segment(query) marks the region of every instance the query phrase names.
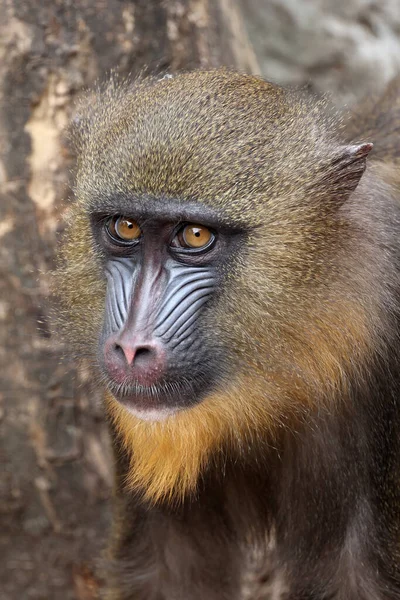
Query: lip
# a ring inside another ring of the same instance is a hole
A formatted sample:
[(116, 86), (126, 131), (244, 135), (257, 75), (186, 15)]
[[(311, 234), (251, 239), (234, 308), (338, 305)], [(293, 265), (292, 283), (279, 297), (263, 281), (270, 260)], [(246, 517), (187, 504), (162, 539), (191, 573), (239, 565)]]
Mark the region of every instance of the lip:
[(125, 408), (132, 415), (140, 420), (152, 422), (159, 422), (164, 421), (168, 418), (173, 416), (185, 408), (181, 406), (172, 406), (163, 404), (155, 405), (138, 403), (138, 397), (127, 396), (120, 398), (116, 398)]
[(114, 398), (130, 412), (141, 419), (150, 420), (161, 420), (179, 411), (192, 406), (200, 401), (200, 395), (195, 388), (196, 382), (169, 381), (157, 382), (157, 384), (145, 385), (136, 382), (132, 384), (118, 385), (114, 380), (109, 380), (108, 388)]
[(114, 382), (109, 382), (109, 388), (114, 397), (123, 404), (132, 406), (145, 407), (168, 406), (180, 404), (181, 394), (179, 388), (172, 396), (171, 387), (166, 384), (143, 383), (142, 381), (136, 381), (131, 384), (120, 385)]

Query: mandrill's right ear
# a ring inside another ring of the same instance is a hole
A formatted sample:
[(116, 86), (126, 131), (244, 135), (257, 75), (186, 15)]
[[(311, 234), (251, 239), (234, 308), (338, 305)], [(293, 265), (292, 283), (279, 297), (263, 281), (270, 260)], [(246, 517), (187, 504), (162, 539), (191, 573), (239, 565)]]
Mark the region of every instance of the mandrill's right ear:
[(324, 164), (320, 179), (314, 187), (322, 191), (327, 194), (331, 202), (340, 205), (347, 200), (350, 195), (357, 187), (366, 168), (366, 159), (373, 147), (373, 143), (364, 143), (352, 145), (341, 146), (331, 154), (328, 164)]

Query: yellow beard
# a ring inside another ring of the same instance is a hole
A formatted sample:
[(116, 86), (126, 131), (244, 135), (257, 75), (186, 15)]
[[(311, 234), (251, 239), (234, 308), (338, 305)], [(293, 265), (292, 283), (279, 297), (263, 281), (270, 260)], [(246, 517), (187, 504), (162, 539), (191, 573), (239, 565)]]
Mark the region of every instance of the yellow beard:
[(186, 495), (195, 493), (200, 475), (218, 455), (242, 456), (268, 442), (273, 442), (275, 431), (282, 425), (293, 427), (293, 419), (316, 407), (320, 412), (325, 406), (330, 413), (342, 401), (346, 401), (349, 379), (364, 377), (359, 365), (366, 365), (372, 338), (366, 326), (366, 313), (347, 309), (329, 315), (330, 328), (297, 327), (289, 328), (291, 354), (289, 360), (296, 368), (267, 369), (256, 365), (251, 366), (251, 375), (238, 374), (233, 380), (198, 404), (155, 422), (142, 420), (132, 414), (108, 392), (106, 398), (108, 412), (131, 460), (125, 484), (130, 488), (141, 491), (146, 499), (154, 503), (159, 501), (180, 502)]
[(254, 388), (254, 382), (242, 381), (240, 386), (237, 381), (234, 388), (212, 395), (193, 407), (181, 411), (158, 422), (145, 421), (131, 414), (108, 393), (106, 397), (108, 410), (117, 431), (131, 457), (131, 467), (127, 476), (127, 487), (141, 490), (146, 498), (152, 502), (163, 500), (179, 502), (188, 494), (195, 492), (199, 477), (211, 460), (218, 453), (228, 449), (235, 449), (239, 452), (249, 445), (260, 429), (270, 429), (276, 418), (276, 410), (267, 402), (260, 402), (260, 395)]

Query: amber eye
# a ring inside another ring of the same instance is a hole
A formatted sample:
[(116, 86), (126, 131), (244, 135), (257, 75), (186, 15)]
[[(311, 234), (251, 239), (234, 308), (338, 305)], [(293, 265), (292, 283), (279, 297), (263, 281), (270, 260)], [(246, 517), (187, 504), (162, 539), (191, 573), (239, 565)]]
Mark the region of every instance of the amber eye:
[(189, 249), (201, 249), (207, 247), (215, 238), (214, 234), (205, 226), (194, 224), (187, 224), (178, 232), (173, 242), (173, 246)]
[(125, 242), (131, 242), (135, 241), (139, 239), (141, 235), (141, 230), (136, 222), (126, 217), (122, 216), (115, 216), (108, 221), (106, 226), (108, 231), (111, 236), (117, 240)]

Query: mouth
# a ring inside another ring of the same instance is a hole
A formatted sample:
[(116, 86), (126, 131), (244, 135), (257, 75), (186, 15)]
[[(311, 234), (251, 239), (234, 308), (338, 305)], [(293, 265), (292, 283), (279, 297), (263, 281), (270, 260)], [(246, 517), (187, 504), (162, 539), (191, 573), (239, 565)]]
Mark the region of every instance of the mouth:
[(108, 380), (108, 388), (114, 398), (126, 408), (129, 412), (142, 419), (156, 421), (162, 420), (182, 410), (187, 409), (199, 402), (198, 382), (189, 380), (160, 381), (150, 385), (144, 385), (138, 382), (126, 384), (122, 383), (118, 384), (111, 380)]

